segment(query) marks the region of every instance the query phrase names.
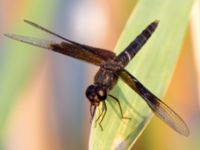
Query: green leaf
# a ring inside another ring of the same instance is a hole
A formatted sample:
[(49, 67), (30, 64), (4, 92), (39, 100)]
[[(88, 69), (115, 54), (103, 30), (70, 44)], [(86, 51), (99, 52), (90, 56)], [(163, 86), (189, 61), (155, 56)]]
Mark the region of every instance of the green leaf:
[[(160, 98), (162, 98), (170, 82), (178, 58), (181, 45), (184, 37), (193, 0), (182, 1), (178, 0), (169, 0), (165, 1), (159, 0), (139, 0), (131, 15), (125, 28), (124, 29), (116, 47), (117, 54), (125, 49), (128, 44), (150, 23), (155, 20), (160, 20), (159, 26), (150, 39), (135, 57), (129, 64), (126, 69), (135, 76), (151, 91)], [(117, 85), (110, 93), (119, 99), (125, 116), (133, 118), (131, 120), (121, 119), (118, 105), (113, 100), (109, 99), (106, 101), (108, 109), (106, 116), (102, 123), (103, 129), (102, 132), (97, 123), (95, 128), (95, 118), (91, 128), (89, 148), (93, 150), (130, 149), (144, 129), (150, 120), (152, 114), (150, 109), (141, 97), (128, 87), (126, 84), (119, 80)], [(96, 117), (100, 114), (98, 109)]]

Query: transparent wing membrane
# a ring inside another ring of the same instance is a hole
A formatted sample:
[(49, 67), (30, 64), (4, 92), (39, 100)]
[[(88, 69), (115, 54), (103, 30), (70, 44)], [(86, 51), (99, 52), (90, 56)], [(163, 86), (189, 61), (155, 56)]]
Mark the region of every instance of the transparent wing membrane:
[(31, 37), (19, 35), (8, 33), (3, 35), (5, 35), (5, 36), (18, 41), (29, 44), (35, 46), (47, 49), (51, 49), (50, 45), (55, 43), (56, 42), (40, 39), (39, 39)]
[(28, 20), (24, 20), (24, 22), (36, 28), (48, 33), (57, 37), (68, 42), (78, 45), (82, 45), (78, 43), (70, 40), (60, 35), (56, 34), (56, 33), (49, 30), (45, 28), (40, 25), (37, 24), (33, 22)]
[(155, 114), (155, 115), (168, 124), (168, 125), (179, 133), (185, 136), (188, 136), (189, 134), (189, 130), (186, 124), (180, 116), (176, 113), (168, 106), (160, 100), (157, 97), (156, 99), (155, 97), (157, 105), (156, 103), (156, 106), (153, 101), (152, 103), (152, 100), (150, 100), (146, 99), (147, 103), (151, 109), (152, 109)]

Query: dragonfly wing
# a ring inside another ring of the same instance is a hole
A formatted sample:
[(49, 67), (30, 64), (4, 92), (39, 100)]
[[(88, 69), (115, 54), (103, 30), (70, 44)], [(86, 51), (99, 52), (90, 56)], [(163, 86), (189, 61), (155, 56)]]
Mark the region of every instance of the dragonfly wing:
[(44, 27), (33, 22), (28, 20), (24, 20), (24, 22), (32, 26), (33, 27), (34, 27), (41, 30), (42, 31), (43, 31), (57, 37), (67, 42), (73, 44), (71, 45), (76, 45), (76, 46), (91, 52), (92, 53), (99, 56), (100, 57), (105, 60), (112, 59), (116, 58), (115, 57), (115, 53), (114, 53), (110, 51), (105, 49), (99, 48), (94, 47), (82, 44), (76, 42), (68, 39), (54, 32), (49, 30)]
[(127, 71), (126, 70), (122, 70), (118, 75), (120, 76), (123, 81), (127, 84), (135, 91), (145, 100), (148, 105), (156, 115), (158, 117), (171, 127), (173, 129), (179, 133), (185, 136), (188, 136), (189, 134), (189, 130), (186, 124), (180, 116), (176, 113), (168, 106), (152, 93), (146, 88), (133, 76)]
[(5, 35), (5, 36), (18, 41), (32, 45), (43, 48), (48, 49), (50, 49), (50, 45), (54, 43), (56, 42), (44, 40), (43, 39), (39, 39), (31, 37), (24, 36), (20, 35), (12, 34), (13, 33), (8, 33), (3, 35)]
[(87, 62), (91, 63), (95, 65), (101, 65), (104, 61), (104, 59), (103, 59), (97, 55), (93, 53), (92, 53), (86, 49), (85, 49), (78, 47), (75, 45), (65, 42), (58, 43), (51, 41), (29, 37), (20, 35), (12, 34), (6, 34), (4, 35), (12, 39), (29, 44), (39, 47), (51, 50), (56, 52), (62, 54), (73, 57), (74, 58), (80, 59)]

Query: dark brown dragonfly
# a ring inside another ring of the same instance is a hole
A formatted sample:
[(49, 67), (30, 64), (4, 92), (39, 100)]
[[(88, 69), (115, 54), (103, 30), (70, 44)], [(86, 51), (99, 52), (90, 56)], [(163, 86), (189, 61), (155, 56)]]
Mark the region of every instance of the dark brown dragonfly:
[(59, 38), (63, 41), (59, 43), (52, 41), (48, 41), (40, 39), (34, 38), (13, 34), (4, 34), (9, 38), (36, 46), (54, 51), (75, 58), (82, 60), (100, 67), (94, 78), (94, 83), (88, 87), (86, 91), (86, 95), (91, 104), (90, 107), (90, 112), (93, 119), (97, 107), (102, 103), (102, 110), (96, 121), (99, 121), (100, 128), (103, 120), (107, 111), (106, 100), (108, 96), (117, 102), (122, 118), (129, 119), (123, 116), (121, 105), (118, 99), (112, 95), (109, 94), (113, 87), (116, 85), (118, 78), (122, 79), (125, 83), (144, 99), (147, 104), (156, 115), (173, 129), (179, 133), (185, 136), (189, 136), (189, 130), (186, 124), (177, 113), (176, 113), (169, 107), (151, 92), (145, 87), (132, 75), (128, 72), (125, 68), (131, 60), (137, 53), (150, 37), (158, 26), (158, 20), (151, 23), (137, 36), (135, 40), (130, 43), (127, 48), (123, 51), (117, 56), (112, 52), (105, 49), (98, 48), (78, 43), (65, 38), (39, 25), (27, 20), (24, 20), (25, 22), (34, 27), (46, 32)]

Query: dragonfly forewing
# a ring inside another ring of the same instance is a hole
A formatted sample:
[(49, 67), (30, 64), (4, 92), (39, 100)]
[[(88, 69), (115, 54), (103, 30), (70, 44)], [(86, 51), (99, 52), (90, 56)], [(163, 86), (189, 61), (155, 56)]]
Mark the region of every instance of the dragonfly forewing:
[(112, 59), (116, 58), (115, 57), (115, 53), (112, 52), (108, 50), (104, 49), (91, 46), (83, 44), (81, 44), (77, 42), (70, 40), (52, 31), (51, 31), (44, 27), (40, 25), (28, 20), (24, 20), (24, 22), (30, 25), (35, 28), (50, 34), (56, 37), (62, 39), (60, 40), (64, 40), (64, 41), (73, 45), (75, 45), (80, 48), (85, 50), (86, 51), (90, 51), (88, 52), (95, 54), (93, 55), (97, 55), (96, 57), (98, 56), (105, 60)]
[(9, 33), (3, 35), (5, 35), (5, 36), (15, 40), (18, 41), (29, 44), (35, 46), (47, 49), (51, 49), (50, 45), (55, 43), (55, 42), (42, 39), (39, 39), (31, 37), (20, 35)]
[(51, 50), (59, 53), (62, 54), (73, 57), (74, 58), (80, 59), (89, 63), (100, 66), (103, 63), (108, 60), (114, 59), (116, 57), (115, 53), (112, 52), (108, 50), (100, 48), (98, 48), (86, 45), (75, 42), (64, 37), (37, 24), (31, 21), (25, 20), (24, 19), (25, 23), (26, 23), (40, 30), (50, 34), (62, 40), (61, 42), (57, 42), (46, 40), (30, 37), (20, 35), (12, 34), (9, 33), (4, 35), (12, 39), (22, 42), (32, 45)]
[(58, 43), (51, 41), (29, 37), (20, 35), (12, 34), (6, 34), (4, 35), (12, 39), (25, 43), (35, 46), (51, 50), (58, 53), (75, 58), (85, 61), (89, 63), (91, 63), (95, 65), (101, 65), (104, 61), (102, 58), (95, 54), (91, 53), (91, 52), (81, 48), (69, 43), (64, 42)]

